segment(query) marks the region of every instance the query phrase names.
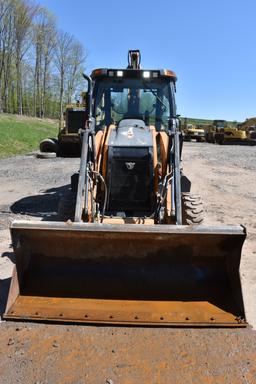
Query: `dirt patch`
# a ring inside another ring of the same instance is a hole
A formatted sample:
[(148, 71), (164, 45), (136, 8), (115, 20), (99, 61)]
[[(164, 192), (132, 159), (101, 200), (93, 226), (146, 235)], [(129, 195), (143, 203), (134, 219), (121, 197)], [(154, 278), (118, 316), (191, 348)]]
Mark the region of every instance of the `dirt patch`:
[(248, 383), (255, 384), (256, 370), (256, 338), (252, 339), (252, 334), (244, 329), (238, 332), (227, 330), (201, 330), (198, 338), (198, 330), (135, 328), (121, 327), (117, 328), (85, 326), (60, 326), (16, 323), (2, 326), (0, 351), (2, 358), (0, 362), (0, 371), (3, 384), (16, 382), (25, 383), (56, 383), (93, 384), (120, 383), (124, 384), (137, 383), (230, 383), (235, 384)]

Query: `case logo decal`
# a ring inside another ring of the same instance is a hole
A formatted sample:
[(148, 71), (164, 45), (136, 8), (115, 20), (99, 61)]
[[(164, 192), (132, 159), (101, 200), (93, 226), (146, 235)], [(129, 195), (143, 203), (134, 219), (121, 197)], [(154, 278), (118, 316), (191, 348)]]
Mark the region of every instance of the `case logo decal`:
[(135, 164), (134, 162), (125, 162), (125, 164), (128, 170), (132, 170), (134, 168)]

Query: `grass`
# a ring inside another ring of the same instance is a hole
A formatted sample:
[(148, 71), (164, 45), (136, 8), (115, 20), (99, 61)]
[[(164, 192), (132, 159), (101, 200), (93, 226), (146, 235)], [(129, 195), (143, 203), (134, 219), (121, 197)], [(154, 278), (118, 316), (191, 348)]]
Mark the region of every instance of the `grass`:
[[(188, 123), (196, 125), (205, 125), (210, 124), (214, 121), (212, 120), (204, 119), (188, 118), (187, 119), (187, 123)], [(226, 122), (230, 125), (236, 125), (237, 122), (233, 121), (228, 121)], [(184, 122), (184, 118), (181, 118), (182, 122)]]
[(49, 137), (56, 137), (58, 133), (58, 125), (57, 121), (46, 119), (42, 119), (5, 114), (0, 114), (0, 158), (10, 157), (16, 155), (25, 154), (38, 149), (39, 147), (39, 142), (43, 139)]
[[(38, 149), (40, 141), (45, 138), (52, 137), (57, 137), (58, 131), (58, 121), (47, 119), (41, 119), (16, 115), (4, 114), (0, 114), (0, 158), (10, 157), (16, 155), (25, 154)], [(197, 124), (210, 124), (213, 120), (188, 118), (188, 123)]]
[(197, 125), (201, 125), (210, 124), (214, 121), (212, 120), (203, 119), (187, 118), (187, 122), (191, 124)]

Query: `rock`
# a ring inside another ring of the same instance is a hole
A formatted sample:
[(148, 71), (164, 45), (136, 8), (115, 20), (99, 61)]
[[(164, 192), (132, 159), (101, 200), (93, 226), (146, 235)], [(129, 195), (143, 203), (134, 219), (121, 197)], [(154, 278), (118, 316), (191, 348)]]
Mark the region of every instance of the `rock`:
[(9, 340), (7, 344), (8, 346), (13, 345), (15, 341), (13, 340), (15, 339), (9, 338)]

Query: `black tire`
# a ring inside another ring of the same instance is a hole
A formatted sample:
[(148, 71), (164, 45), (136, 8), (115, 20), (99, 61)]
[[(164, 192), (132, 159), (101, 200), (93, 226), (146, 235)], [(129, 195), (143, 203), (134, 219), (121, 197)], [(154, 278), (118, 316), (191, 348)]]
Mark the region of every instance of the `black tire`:
[(51, 152), (49, 153), (55, 152), (57, 155), (59, 152), (59, 147), (58, 140), (54, 138), (49, 138), (42, 140), (39, 145), (39, 147), (40, 151), (46, 153)]
[(216, 138), (216, 143), (220, 145), (223, 145), (224, 143), (224, 136), (222, 135), (218, 135)]
[(185, 225), (199, 225), (203, 223), (204, 217), (203, 203), (200, 195), (189, 193), (182, 193), (182, 224)]
[(58, 207), (58, 220), (60, 221), (64, 221), (64, 222), (68, 220), (74, 221), (75, 214), (76, 200), (76, 193), (70, 190), (60, 199)]
[(214, 144), (215, 142), (215, 137), (213, 135), (207, 134), (206, 134), (205, 138), (208, 143), (210, 143)]

